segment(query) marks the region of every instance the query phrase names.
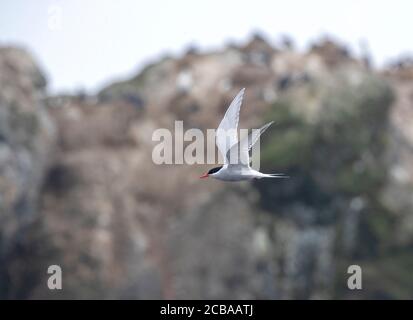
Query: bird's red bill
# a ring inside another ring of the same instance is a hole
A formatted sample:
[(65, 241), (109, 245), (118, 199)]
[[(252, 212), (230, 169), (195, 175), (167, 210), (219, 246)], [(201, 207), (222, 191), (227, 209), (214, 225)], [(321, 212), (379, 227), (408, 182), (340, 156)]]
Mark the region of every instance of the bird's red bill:
[(205, 174), (199, 177), (202, 178), (207, 178), (208, 177), (208, 173)]

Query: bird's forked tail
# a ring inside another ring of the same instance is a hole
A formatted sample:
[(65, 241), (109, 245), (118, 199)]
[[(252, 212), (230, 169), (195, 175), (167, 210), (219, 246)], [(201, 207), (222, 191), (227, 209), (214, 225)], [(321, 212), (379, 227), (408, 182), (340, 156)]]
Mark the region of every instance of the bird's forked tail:
[(258, 177), (261, 178), (290, 178), (289, 176), (281, 173), (271, 174), (266, 174), (262, 173), (262, 176)]

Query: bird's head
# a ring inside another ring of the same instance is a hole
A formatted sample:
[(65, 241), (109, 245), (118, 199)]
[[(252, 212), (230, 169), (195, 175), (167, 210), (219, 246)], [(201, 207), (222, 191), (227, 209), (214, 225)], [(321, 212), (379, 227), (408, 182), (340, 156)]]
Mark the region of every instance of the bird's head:
[(219, 166), (221, 167), (216, 167), (211, 169), (206, 173), (203, 175), (199, 177), (201, 178), (206, 178), (210, 175), (212, 175), (212, 176), (218, 172), (223, 166)]

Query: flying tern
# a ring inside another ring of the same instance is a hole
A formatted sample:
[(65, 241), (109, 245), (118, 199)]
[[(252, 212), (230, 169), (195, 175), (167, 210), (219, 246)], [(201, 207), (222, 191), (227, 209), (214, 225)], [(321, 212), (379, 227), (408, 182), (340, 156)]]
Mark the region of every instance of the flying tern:
[(262, 173), (250, 167), (250, 161), (249, 152), (252, 147), (257, 141), (261, 135), (273, 122), (267, 123), (258, 130), (253, 130), (250, 134), (239, 141), (237, 130), (238, 126), (240, 109), (245, 91), (244, 87), (234, 99), (228, 108), (216, 132), (216, 144), (221, 155), (225, 163), (221, 166), (213, 168), (199, 178), (212, 177), (219, 180), (230, 181), (237, 181), (267, 178), (289, 178), (285, 175), (280, 173), (272, 174), (268, 174)]

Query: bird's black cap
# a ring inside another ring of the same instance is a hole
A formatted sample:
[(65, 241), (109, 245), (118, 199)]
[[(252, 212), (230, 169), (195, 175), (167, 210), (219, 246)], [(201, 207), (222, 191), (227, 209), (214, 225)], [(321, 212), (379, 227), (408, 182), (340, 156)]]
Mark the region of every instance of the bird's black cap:
[(219, 166), (221, 167), (216, 167), (209, 170), (208, 173), (209, 174), (213, 174), (219, 171), (223, 166)]

